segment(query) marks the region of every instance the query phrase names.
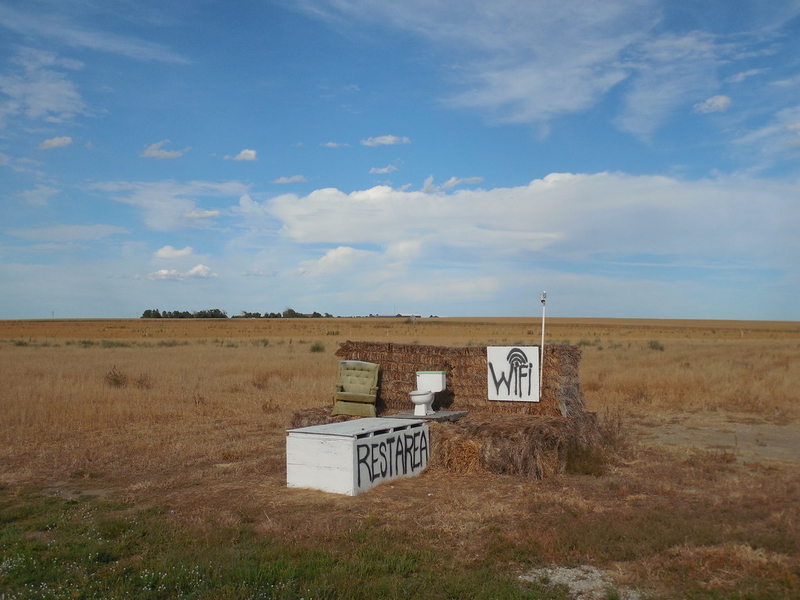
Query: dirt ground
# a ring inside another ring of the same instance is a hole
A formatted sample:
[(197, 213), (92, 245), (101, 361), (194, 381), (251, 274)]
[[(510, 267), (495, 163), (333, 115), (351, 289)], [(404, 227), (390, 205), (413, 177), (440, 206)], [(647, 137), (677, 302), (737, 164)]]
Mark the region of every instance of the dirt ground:
[(791, 423), (781, 424), (733, 421), (729, 415), (714, 416), (706, 414), (701, 416), (695, 415), (684, 415), (672, 417), (668, 422), (630, 423), (630, 434), (633, 440), (646, 445), (662, 445), (672, 447), (693, 447), (706, 450), (730, 453), (735, 457), (736, 461), (745, 463), (752, 462), (777, 461), (791, 464), (800, 465), (800, 427)]

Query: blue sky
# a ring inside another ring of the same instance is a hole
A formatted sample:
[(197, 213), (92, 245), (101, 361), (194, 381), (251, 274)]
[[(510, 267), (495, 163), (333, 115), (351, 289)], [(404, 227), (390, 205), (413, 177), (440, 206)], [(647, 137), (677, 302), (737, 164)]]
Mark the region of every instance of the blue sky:
[(551, 316), (800, 320), (800, 1), (648, 0), (241, 0), (0, 0), (0, 318), (139, 317), (145, 309), (280, 312), (286, 308), (344, 315), (412, 313), (454, 316), (537, 316), (545, 289)]

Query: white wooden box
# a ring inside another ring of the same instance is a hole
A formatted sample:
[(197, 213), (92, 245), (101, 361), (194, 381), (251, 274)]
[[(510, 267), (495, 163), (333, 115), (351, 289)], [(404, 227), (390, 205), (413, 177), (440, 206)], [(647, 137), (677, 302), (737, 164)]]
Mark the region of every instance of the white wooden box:
[(349, 421), (288, 430), (286, 444), (287, 486), (318, 489), (329, 492), (354, 496), (371, 488), (380, 483), (398, 478), (418, 475), (426, 468), (429, 459), (430, 441), (428, 424), (421, 420), (403, 420), (388, 418), (364, 418)]

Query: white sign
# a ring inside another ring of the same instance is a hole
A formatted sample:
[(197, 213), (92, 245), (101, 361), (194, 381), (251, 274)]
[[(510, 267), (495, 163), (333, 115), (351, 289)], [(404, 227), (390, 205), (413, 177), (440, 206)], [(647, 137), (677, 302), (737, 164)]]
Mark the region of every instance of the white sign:
[(539, 402), (539, 346), (513, 347), (487, 347), (488, 383), (488, 400), (505, 401)]

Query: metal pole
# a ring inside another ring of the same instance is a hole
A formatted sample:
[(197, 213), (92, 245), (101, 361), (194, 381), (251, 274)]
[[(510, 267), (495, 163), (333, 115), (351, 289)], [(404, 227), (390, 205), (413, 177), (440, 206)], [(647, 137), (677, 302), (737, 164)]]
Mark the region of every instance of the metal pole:
[(544, 358), (545, 336), (545, 320), (546, 298), (546, 291), (543, 291), (540, 296), (540, 300), (542, 305), (542, 320), (541, 335), (539, 381), (539, 400), (541, 401), (543, 378)]

